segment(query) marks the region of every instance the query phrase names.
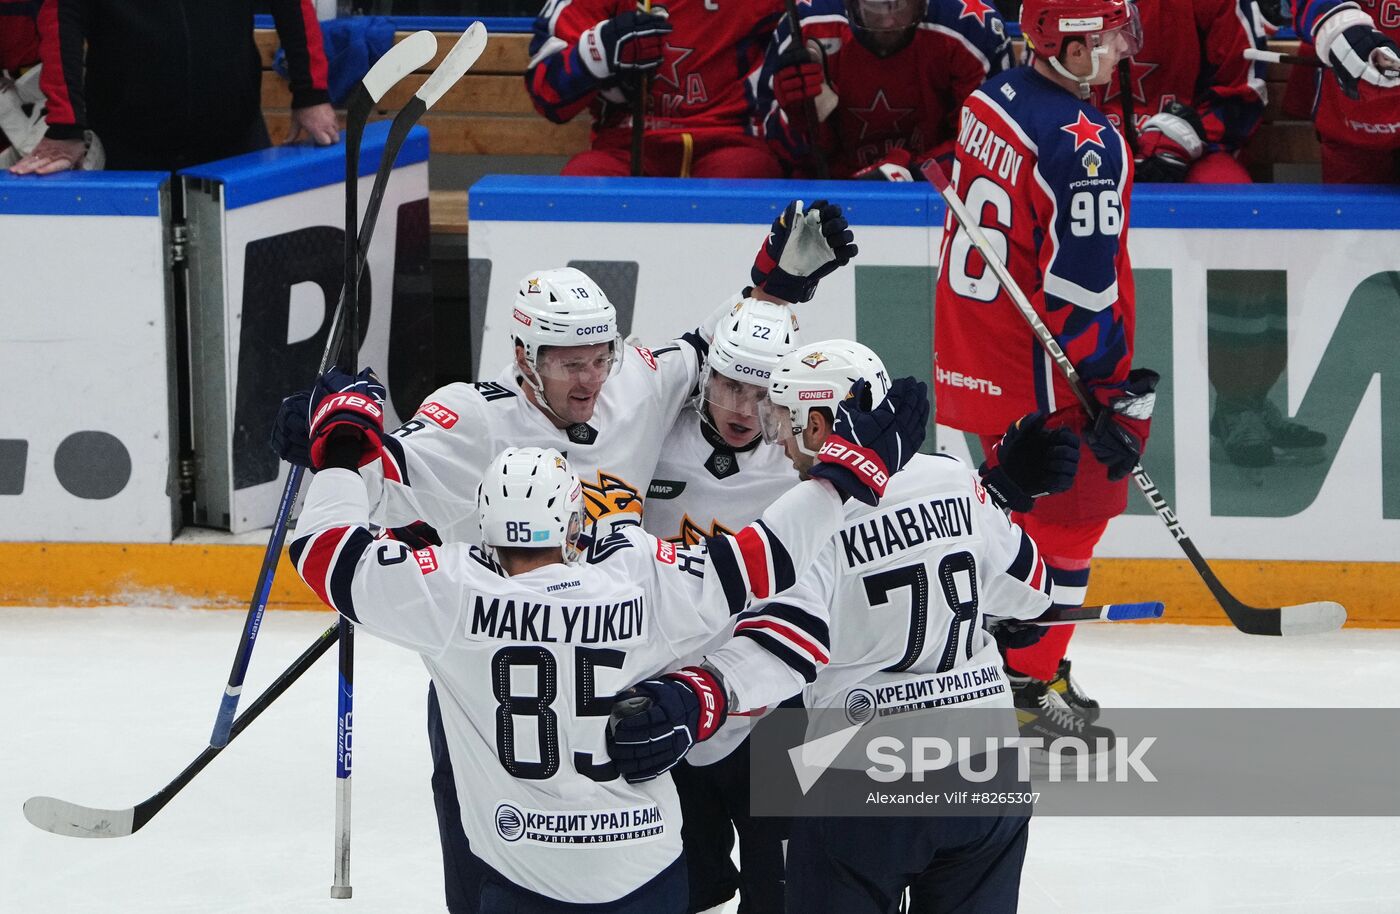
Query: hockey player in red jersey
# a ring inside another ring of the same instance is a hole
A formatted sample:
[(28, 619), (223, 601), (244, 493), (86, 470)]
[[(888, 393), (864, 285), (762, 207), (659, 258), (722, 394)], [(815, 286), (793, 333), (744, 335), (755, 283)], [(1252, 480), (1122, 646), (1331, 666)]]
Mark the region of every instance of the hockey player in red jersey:
[(632, 94), (644, 74), (651, 74), (642, 163), (644, 175), (655, 177), (781, 177), (781, 166), (762, 140), (750, 134), (749, 105), (743, 81), (758, 66), (783, 7), (781, 0), (668, 0), (644, 6), (616, 0), (548, 0), (535, 24), (525, 82), (538, 112), (555, 123), (565, 123), (587, 108), (593, 119), (591, 148), (572, 157), (563, 170), (566, 175), (624, 176), (631, 173)]
[(812, 0), (797, 5), (803, 42), (794, 44), (788, 19), (780, 23), (751, 87), (764, 136), (801, 175), (807, 173), (810, 143), (803, 106), (814, 100), (819, 120), (817, 148), (828, 162), (831, 176), (911, 180), (910, 170), (931, 156), (950, 153), (958, 109), (967, 95), (987, 78), (1011, 65), (1013, 52), (1001, 15), (985, 0)]
[(1093, 88), (1091, 99), (1124, 134), (1136, 157), (1135, 181), (1143, 182), (1248, 183), (1251, 179), (1237, 158), (1239, 150), (1254, 132), (1264, 112), (1266, 92), (1260, 64), (1245, 59), (1244, 50), (1264, 45), (1254, 26), (1251, 0), (1139, 0), (1136, 6), (1142, 20), (1143, 48), (1130, 59), (1119, 63), (1110, 82)]
[(1325, 183), (1400, 183), (1400, 61), (1400, 5), (1390, 0), (1304, 0), (1295, 4), (1295, 29), (1300, 37), (1313, 40), (1318, 57), (1332, 69), (1334, 77), (1319, 72), (1313, 119), (1321, 142), (1322, 177)]
[[(950, 216), (945, 223), (935, 309), (935, 389), (939, 423), (980, 435), (987, 450), (1010, 421), (1037, 409), (1052, 415), (1051, 425), (1067, 425), (1081, 433), (1085, 453), (1074, 487), (1060, 495), (1011, 502), (1017, 520), (1039, 545), (1052, 572), (1056, 605), (1082, 604), (1093, 550), (1110, 520), (1126, 508), (1127, 479), (1146, 441), (1156, 374), (1131, 369), (1135, 315), (1132, 277), (1126, 241), (1133, 162), (1124, 140), (1104, 113), (1085, 100), (1114, 77), (1116, 63), (1139, 50), (1140, 33), (1134, 5), (1126, 0), (1026, 0), (1020, 19), (1033, 62), (993, 78), (969, 96), (961, 115), (952, 181), (1094, 396), (1108, 409), (1090, 426), (1069, 387), (967, 237)], [(1069, 680), (1068, 627), (1056, 627), (1032, 647), (1006, 650), (1006, 661), (1024, 726), (1037, 735), (1108, 735), (1092, 723), (1098, 708)]]

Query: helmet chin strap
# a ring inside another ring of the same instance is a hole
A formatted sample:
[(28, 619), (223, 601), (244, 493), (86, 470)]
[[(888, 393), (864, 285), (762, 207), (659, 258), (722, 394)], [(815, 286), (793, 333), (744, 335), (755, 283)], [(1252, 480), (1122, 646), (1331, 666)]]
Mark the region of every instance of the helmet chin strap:
[(1085, 76), (1080, 76), (1069, 71), (1056, 56), (1048, 58), (1049, 65), (1061, 76), (1078, 84), (1080, 99), (1089, 99), (1091, 92), (1091, 88), (1099, 74), (1101, 58), (1107, 55), (1108, 49), (1103, 47), (1095, 47), (1090, 50), (1092, 65), (1091, 72)]
[(568, 426), (576, 424), (571, 422), (558, 414), (551, 406), (544, 391), (542, 383), (534, 366), (532, 360), (527, 358), (526, 364), (527, 370), (521, 373), (521, 378), (528, 389), (534, 393), (533, 400), (537, 406), (554, 419)]

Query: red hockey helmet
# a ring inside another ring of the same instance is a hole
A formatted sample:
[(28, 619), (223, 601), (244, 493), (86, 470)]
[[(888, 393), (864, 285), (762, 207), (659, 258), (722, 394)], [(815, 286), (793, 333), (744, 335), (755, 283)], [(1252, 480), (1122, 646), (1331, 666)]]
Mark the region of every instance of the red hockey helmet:
[(1021, 28), (1028, 47), (1035, 55), (1051, 59), (1056, 58), (1067, 39), (1079, 37), (1087, 40), (1092, 36), (1098, 36), (1099, 43), (1104, 43), (1112, 35), (1121, 35), (1126, 42), (1119, 56), (1130, 57), (1141, 49), (1141, 26), (1135, 4), (1129, 0), (1024, 0), (1020, 15)]

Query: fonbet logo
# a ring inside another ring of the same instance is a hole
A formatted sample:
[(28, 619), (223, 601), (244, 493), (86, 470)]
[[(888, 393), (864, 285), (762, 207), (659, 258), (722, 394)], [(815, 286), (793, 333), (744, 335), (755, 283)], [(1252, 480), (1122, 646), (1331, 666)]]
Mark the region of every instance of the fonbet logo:
[(438, 569), (438, 562), (435, 553), (431, 547), (425, 547), (425, 548), (414, 552), (413, 554), (422, 574), (426, 575), (435, 571)]
[(834, 393), (830, 390), (800, 390), (798, 393), (798, 401), (805, 401), (830, 400), (834, 399)]
[(668, 564), (675, 564), (676, 560), (676, 548), (674, 544), (665, 540), (658, 540), (656, 550), (657, 559), (661, 562)]
[(422, 404), (417, 413), (445, 429), (451, 429), (459, 419), (459, 414), (435, 402), (429, 402)]
[(533, 322), (531, 317), (518, 309), (513, 309), (513, 317), (516, 321), (521, 323), (526, 326), (531, 326)]
[(524, 835), (525, 825), (524, 816), (518, 808), (508, 803), (501, 803), (497, 808), (495, 814), (495, 822), (499, 837), (508, 842), (516, 842)]

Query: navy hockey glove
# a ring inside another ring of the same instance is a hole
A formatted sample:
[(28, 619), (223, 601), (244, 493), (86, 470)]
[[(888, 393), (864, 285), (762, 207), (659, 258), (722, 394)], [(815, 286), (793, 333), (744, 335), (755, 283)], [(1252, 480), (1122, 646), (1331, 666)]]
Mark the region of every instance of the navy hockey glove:
[[(1147, 437), (1155, 401), (1155, 388), (1160, 379), (1157, 372), (1147, 369), (1132, 369), (1123, 388), (1108, 388), (1112, 393), (1094, 421), (1087, 423), (1084, 428), (1084, 438), (1097, 459), (1108, 468), (1108, 479), (1114, 482), (1129, 475), (1140, 461), (1142, 450)], [(1103, 389), (1095, 392), (1102, 400)]]
[(1352, 99), (1359, 99), (1361, 82), (1384, 88), (1400, 87), (1400, 50), (1395, 43), (1375, 28), (1374, 20), (1355, 3), (1344, 3), (1320, 19), (1314, 27), (1314, 40), (1317, 56), (1331, 67), (1344, 93)]
[(809, 475), (828, 480), (844, 495), (873, 506), (878, 504), (885, 491), (890, 475), (902, 468), (923, 443), (930, 409), (926, 384), (907, 377), (896, 380), (882, 403), (872, 409), (869, 384), (863, 379), (856, 381), (847, 397), (836, 407), (833, 430), (821, 447)]
[(1194, 109), (1175, 101), (1168, 101), (1161, 111), (1147, 120), (1140, 135), (1138, 152), (1142, 158), (1135, 167), (1135, 179), (1141, 182), (1178, 183), (1185, 181), (1190, 165), (1201, 157), (1205, 149), (1205, 128), (1199, 113)]
[(1013, 422), (980, 467), (981, 482), (1001, 507), (1019, 512), (1029, 512), (1034, 506), (1034, 500), (1041, 496), (1065, 491), (1072, 486), (1077, 471), (1080, 452), (1080, 440), (1072, 430), (1065, 427), (1045, 429), (1046, 413), (1036, 411)]
[(310, 467), (309, 413), (310, 391), (300, 391), (283, 399), (276, 414), (270, 437), (270, 446), (279, 458), (297, 466)]
[(751, 281), (770, 295), (792, 304), (811, 300), (821, 279), (856, 256), (859, 248), (839, 206), (820, 199), (804, 210), (804, 201), (796, 200), (774, 221), (751, 269)]
[(664, 57), (665, 38), (672, 30), (665, 9), (658, 7), (652, 12), (629, 11), (599, 22), (580, 37), (578, 51), (585, 66), (594, 77), (600, 80), (623, 73), (638, 73), (653, 70), (659, 66)]
[(987, 630), (994, 638), (1000, 650), (1017, 650), (1031, 647), (1038, 643), (1049, 630), (1047, 626), (1036, 625), (1008, 619), (987, 619)]
[(378, 457), (384, 436), (382, 405), (387, 391), (369, 367), (354, 377), (334, 367), (319, 378), (310, 395), (309, 430), (311, 467), (316, 471), (330, 466), (357, 469)]
[(722, 680), (714, 670), (699, 666), (690, 666), (638, 684), (617, 697), (608, 722), (607, 746), (611, 758), (627, 782), (637, 783), (653, 779), (676, 765), (695, 744), (709, 738), (724, 722), (727, 716), (727, 701)]

